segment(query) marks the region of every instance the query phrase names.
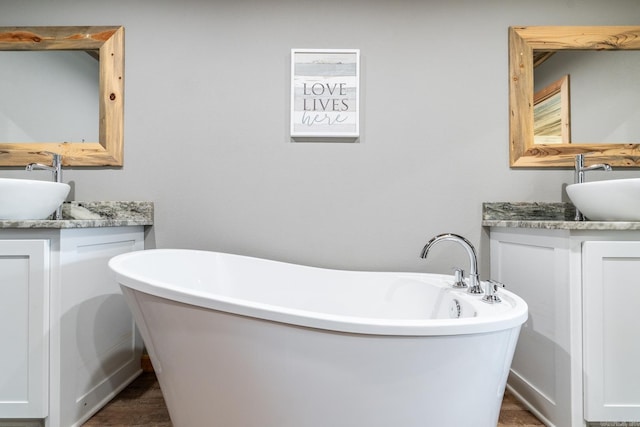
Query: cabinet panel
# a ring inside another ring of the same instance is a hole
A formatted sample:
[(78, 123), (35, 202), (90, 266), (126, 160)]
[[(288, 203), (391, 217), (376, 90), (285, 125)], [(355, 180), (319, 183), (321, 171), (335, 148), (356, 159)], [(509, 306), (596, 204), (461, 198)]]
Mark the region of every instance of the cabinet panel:
[(0, 240), (0, 339), (2, 346), (0, 353), (0, 418), (43, 418), (47, 415), (49, 342), (48, 344), (49, 246), (48, 240)]
[(60, 261), (64, 266), (61, 277), (60, 303), (61, 315), (61, 358), (60, 362), (62, 379), (60, 394), (61, 404), (61, 425), (71, 425), (85, 420), (139, 373), (142, 344), (133, 319), (118, 285), (108, 267), (108, 262), (111, 257), (127, 252), (144, 249), (142, 228), (127, 227), (106, 229), (64, 230), (61, 235)]
[[(557, 364), (555, 335), (557, 327), (556, 309), (555, 298), (548, 298), (555, 293), (554, 287), (555, 283), (554, 272), (552, 268), (540, 270), (539, 265), (554, 266), (554, 252), (553, 248), (502, 242), (501, 249), (504, 266), (500, 271), (499, 280), (508, 285), (509, 289), (527, 301), (530, 308), (530, 314), (521, 331), (521, 339), (517, 346), (512, 365), (512, 372), (524, 379), (552, 404), (556, 402), (556, 375), (555, 368)], [(535, 283), (529, 283), (531, 277), (535, 277)], [(536, 259), (534, 263), (530, 262), (531, 259)]]
[(584, 242), (583, 249), (584, 344), (585, 418), (590, 421), (640, 421), (640, 363), (640, 328), (640, 281), (638, 277), (640, 270), (640, 242), (624, 242), (603, 241), (599, 242)]
[(526, 403), (537, 416), (549, 425), (562, 426), (571, 425), (570, 414), (572, 402), (570, 395), (571, 372), (569, 351), (570, 343), (570, 318), (567, 309), (569, 298), (568, 274), (569, 252), (567, 240), (563, 234), (550, 232), (543, 234), (524, 231), (491, 230), (491, 277), (505, 284), (508, 289), (524, 299), (529, 307), (529, 318), (522, 327), (511, 368), (508, 384), (511, 390)]

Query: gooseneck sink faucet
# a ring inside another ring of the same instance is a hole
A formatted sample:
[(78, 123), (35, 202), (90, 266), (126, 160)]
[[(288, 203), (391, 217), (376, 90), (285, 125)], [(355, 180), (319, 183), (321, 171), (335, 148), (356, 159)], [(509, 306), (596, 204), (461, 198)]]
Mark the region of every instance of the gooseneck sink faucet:
[[(585, 172), (593, 170), (601, 169), (605, 171), (611, 171), (612, 167), (608, 164), (604, 163), (596, 164), (586, 167), (584, 165), (584, 154), (579, 154), (575, 156), (575, 162), (574, 183), (585, 183)], [(584, 221), (584, 216), (576, 207), (575, 221)]]
[(52, 164), (51, 166), (38, 163), (30, 163), (24, 168), (28, 171), (39, 170), (46, 170), (52, 172), (53, 180), (55, 182), (62, 182), (62, 155), (56, 153), (48, 152), (41, 152), (52, 156)]
[[(467, 292), (474, 294), (482, 294), (483, 292), (480, 282), (478, 271), (477, 257), (476, 252), (472, 244), (465, 238), (459, 235), (450, 233), (446, 233), (433, 237), (424, 247), (421, 254), (421, 258), (426, 259), (431, 248), (436, 244), (443, 241), (452, 241), (461, 245), (466, 251), (468, 255), (470, 264), (469, 281), (469, 287)], [(500, 298), (495, 293), (495, 289), (493, 283), (486, 283), (482, 300), (489, 303), (493, 303), (500, 302)]]
[[(39, 170), (46, 170), (52, 172), (53, 181), (58, 183), (62, 182), (62, 155), (55, 153), (44, 151), (43, 154), (48, 154), (52, 156), (52, 164), (51, 166), (38, 163), (30, 163), (24, 168), (28, 171)], [(54, 214), (54, 219), (58, 220), (62, 219), (62, 206), (59, 206)]]

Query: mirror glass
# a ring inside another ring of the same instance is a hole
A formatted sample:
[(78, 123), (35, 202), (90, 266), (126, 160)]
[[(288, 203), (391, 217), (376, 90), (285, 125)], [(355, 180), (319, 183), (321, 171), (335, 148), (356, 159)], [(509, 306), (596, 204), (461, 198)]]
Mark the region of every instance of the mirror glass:
[(121, 166), (123, 161), (124, 48), (124, 27), (0, 27), (0, 129), (0, 166), (23, 166), (31, 162), (50, 162), (50, 156), (43, 152), (55, 152), (62, 155), (63, 166)]
[(640, 142), (640, 51), (603, 51), (568, 50), (557, 52), (534, 69), (534, 92), (536, 93), (563, 76), (570, 76), (570, 85), (569, 96), (571, 128), (570, 133), (574, 140), (584, 143), (593, 143)]
[[(640, 27), (511, 27), (509, 31), (510, 163), (512, 167), (573, 167), (574, 155), (582, 153), (588, 155), (589, 162), (606, 162), (615, 166), (640, 167), (640, 99), (637, 95), (640, 89)], [(542, 127), (537, 118), (542, 105), (544, 112), (553, 111), (558, 117), (544, 116), (547, 122), (559, 126), (548, 136), (539, 136), (538, 129)], [(539, 103), (541, 93), (552, 92), (554, 87), (560, 94), (543, 105)], [(566, 79), (561, 90), (558, 84), (562, 79)], [(558, 136), (558, 129), (566, 132)]]
[(31, 143), (41, 141), (62, 142), (75, 142), (98, 141), (98, 124), (99, 65), (98, 58), (84, 51), (2, 51), (0, 55), (0, 119), (0, 140), (18, 143)]

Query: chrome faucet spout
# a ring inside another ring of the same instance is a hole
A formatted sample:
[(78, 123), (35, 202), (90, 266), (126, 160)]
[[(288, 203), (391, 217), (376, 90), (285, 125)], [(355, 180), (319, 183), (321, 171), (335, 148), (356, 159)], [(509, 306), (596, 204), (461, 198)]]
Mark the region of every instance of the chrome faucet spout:
[(463, 246), (467, 253), (469, 258), (470, 268), (469, 277), (470, 281), (470, 285), (468, 289), (468, 293), (480, 294), (482, 291), (479, 278), (476, 253), (472, 244), (464, 237), (450, 233), (446, 233), (433, 237), (424, 247), (421, 254), (421, 258), (426, 259), (431, 248), (436, 244), (443, 241), (453, 241)]
[[(612, 167), (606, 163), (600, 163), (585, 167), (584, 164), (584, 154), (579, 154), (575, 156), (574, 169), (574, 183), (585, 183), (585, 172), (594, 170), (601, 169), (605, 171), (613, 171)], [(574, 219), (576, 221), (584, 221), (584, 216), (576, 207), (576, 213)]]
[[(55, 153), (44, 151), (43, 154), (48, 154), (52, 156), (52, 164), (51, 166), (38, 163), (30, 163), (25, 167), (25, 171), (44, 170), (52, 172), (53, 181), (58, 183), (62, 182), (62, 155)], [(62, 218), (62, 206), (59, 206), (54, 214), (54, 219), (58, 220)]]
[[(469, 287), (467, 292), (474, 294), (482, 294), (483, 292), (480, 282), (478, 271), (477, 255), (473, 245), (465, 238), (459, 235), (450, 233), (445, 233), (432, 238), (424, 247), (421, 254), (421, 258), (426, 259), (431, 248), (436, 244), (442, 241), (452, 241), (461, 245), (466, 251), (468, 255), (470, 264), (469, 282)], [(485, 283), (484, 292), (482, 299), (482, 301), (492, 304), (501, 302), (501, 300), (495, 293), (494, 285), (491, 283)]]
[(57, 171), (54, 167), (46, 165), (39, 163), (31, 163), (27, 165), (25, 169), (28, 171), (39, 170), (45, 170), (53, 172)]
[(27, 165), (25, 169), (28, 171), (39, 170), (46, 170), (52, 172), (54, 182), (62, 182), (62, 155), (56, 153), (48, 152), (41, 152), (52, 156), (52, 164), (51, 166), (38, 163), (31, 163)]

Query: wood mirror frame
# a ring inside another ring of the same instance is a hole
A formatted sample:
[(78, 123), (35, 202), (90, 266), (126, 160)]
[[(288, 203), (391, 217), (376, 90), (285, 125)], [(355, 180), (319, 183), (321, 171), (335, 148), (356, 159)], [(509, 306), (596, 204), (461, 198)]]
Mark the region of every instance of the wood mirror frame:
[(54, 152), (62, 155), (63, 166), (122, 166), (123, 160), (124, 45), (124, 28), (120, 26), (92, 26), (88, 27), (0, 27), (0, 51), (80, 50), (99, 53), (99, 142), (52, 142), (40, 141), (29, 143), (0, 142), (0, 166), (23, 166), (31, 162), (51, 163), (50, 156), (43, 152)]
[(640, 27), (636, 26), (535, 26), (531, 27), (509, 27), (509, 51), (510, 167), (540, 168), (547, 167), (573, 167), (575, 155), (583, 153), (589, 155), (590, 162), (606, 162), (617, 167), (640, 167), (640, 143), (604, 143), (534, 144), (533, 120), (534, 66), (534, 53), (536, 58), (542, 58), (545, 54), (559, 50), (640, 50)]

